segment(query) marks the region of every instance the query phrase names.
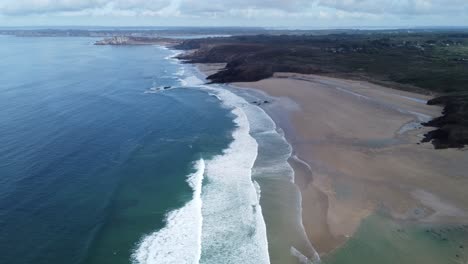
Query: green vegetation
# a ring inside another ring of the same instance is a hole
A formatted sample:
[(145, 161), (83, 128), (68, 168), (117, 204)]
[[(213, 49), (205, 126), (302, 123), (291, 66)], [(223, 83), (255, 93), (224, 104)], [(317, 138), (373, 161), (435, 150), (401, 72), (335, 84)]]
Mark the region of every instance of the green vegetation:
[(272, 35), (238, 36), (226, 38), (212, 38), (189, 40), (183, 42), (176, 47), (187, 50), (196, 49), (196, 51), (180, 57), (192, 63), (227, 63), (226, 68), (208, 77), (213, 83), (226, 83), (240, 81), (255, 81), (270, 77), (276, 72), (291, 72), (309, 74), (318, 74), (365, 80), (399, 89), (445, 97), (431, 101), (432, 104), (440, 104), (446, 106), (444, 116), (426, 124), (439, 128), (426, 135), (426, 141), (432, 141), (436, 148), (461, 147), (468, 144), (468, 95), (468, 32), (459, 31), (445, 32), (441, 31), (423, 32), (386, 31), (382, 32), (347, 33), (323, 35)]

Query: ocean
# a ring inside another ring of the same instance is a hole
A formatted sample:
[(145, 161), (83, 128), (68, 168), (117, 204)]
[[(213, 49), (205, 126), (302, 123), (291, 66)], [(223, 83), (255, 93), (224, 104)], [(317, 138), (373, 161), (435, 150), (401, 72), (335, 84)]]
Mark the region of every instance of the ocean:
[(287, 162), (291, 154), (291, 147), (269, 116), (260, 108), (248, 101), (263, 99), (264, 95), (244, 91), (221, 85), (204, 85), (203, 78), (192, 66), (182, 64), (173, 58), (175, 52), (159, 46), (94, 46), (94, 38), (23, 38), (0, 36), (0, 212), (0, 263), (101, 263), (178, 263), (310, 263), (317, 258), (302, 228), (299, 192), (293, 182), (294, 172)]

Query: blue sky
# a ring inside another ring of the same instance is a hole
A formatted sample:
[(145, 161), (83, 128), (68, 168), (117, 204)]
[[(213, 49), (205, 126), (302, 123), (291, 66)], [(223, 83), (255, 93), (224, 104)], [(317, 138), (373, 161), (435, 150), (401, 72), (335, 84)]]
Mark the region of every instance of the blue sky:
[(373, 26), (403, 27), (412, 26), (468, 26), (468, 0), (236, 0), (84, 0), (0, 0), (0, 26), (36, 26), (89, 25), (112, 26), (254, 26), (299, 28), (308, 27), (340, 27)]

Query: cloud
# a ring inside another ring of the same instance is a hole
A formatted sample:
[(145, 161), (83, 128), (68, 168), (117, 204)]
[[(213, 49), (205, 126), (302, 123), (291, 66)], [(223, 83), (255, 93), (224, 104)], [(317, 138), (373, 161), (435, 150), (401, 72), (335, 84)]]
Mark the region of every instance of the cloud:
[(20, 0), (16, 1), (12, 0), (5, 0), (0, 2), (0, 13), (4, 15), (20, 15), (32, 13), (45, 13), (54, 12), (73, 11), (77, 11), (102, 5), (104, 1), (96, 0), (85, 0), (81, 1), (65, 0)]
[(315, 0), (318, 5), (348, 12), (359, 12), (377, 14), (413, 15), (436, 14), (463, 13), (467, 16), (468, 8), (468, 1), (464, 0)]
[(416, 16), (433, 15), (448, 16), (452, 14), (468, 18), (468, 0), (236, 0), (95, 0), (0, 0), (0, 15), (14, 17), (33, 15), (76, 16), (117, 16), (172, 17), (183, 17), (196, 18), (209, 17), (238, 19), (258, 17), (289, 18), (313, 17), (320, 19), (375, 17), (388, 15), (399, 16)]
[(47, 14), (73, 12), (93, 11), (96, 12), (108, 10), (121, 11), (159, 11), (169, 6), (176, 1), (164, 0), (115, 0), (111, 1), (101, 0), (2, 0), (0, 3), (0, 14), (13, 16), (17, 15), (40, 14)]
[(275, 10), (275, 12), (294, 13), (300, 12), (305, 7), (311, 7), (311, 2), (307, 0), (243, 0), (231, 1), (207, 0), (203, 1), (199, 0), (112, 0), (108, 1), (104, 0), (0, 0), (0, 14), (14, 16), (33, 14), (64, 13), (68, 12), (79, 13), (85, 12), (96, 13), (108, 13), (112, 11), (120, 12), (125, 11), (132, 12), (136, 14), (161, 14), (165, 11), (171, 13), (180, 13), (190, 16), (201, 16), (208, 13), (229, 14), (237, 10), (238, 13), (242, 13), (241, 10), (255, 12), (260, 12), (263, 10)]

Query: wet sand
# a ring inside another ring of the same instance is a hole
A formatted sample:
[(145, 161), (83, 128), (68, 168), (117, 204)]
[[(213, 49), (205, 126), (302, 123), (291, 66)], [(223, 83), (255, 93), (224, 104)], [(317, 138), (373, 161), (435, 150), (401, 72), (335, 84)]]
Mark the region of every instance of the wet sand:
[[(310, 75), (290, 74), (277, 74), (272, 78), (252, 83), (235, 83), (236, 86), (258, 89), (275, 98), (272, 103), (263, 106), (283, 129), (299, 160), (291, 159), (296, 175), (296, 183), (302, 191), (303, 221), (310, 241), (321, 255), (331, 252), (353, 235), (363, 220), (374, 212), (382, 213), (395, 220), (429, 224), (451, 224), (468, 223), (468, 152), (461, 150), (435, 150), (430, 143), (420, 144), (421, 136), (431, 128), (420, 127), (418, 123), (440, 115), (441, 107), (426, 105), (427, 96), (387, 88), (365, 82)], [(279, 117), (279, 112), (288, 113), (289, 121)]]
[[(440, 115), (443, 108), (425, 105), (429, 96), (391, 89), (363, 81), (348, 80), (312, 75), (281, 73), (271, 78), (255, 82), (232, 84), (242, 89), (254, 89), (264, 92), (269, 103), (261, 105), (283, 131), (294, 149), (294, 156), (289, 160), (295, 171), (295, 182), (302, 192), (303, 223), (310, 241), (319, 254), (323, 256), (337, 249), (352, 237), (365, 219), (376, 212), (400, 223), (408, 223), (427, 226), (468, 224), (468, 152), (464, 150), (435, 150), (430, 143), (420, 143), (423, 134), (432, 129), (423, 127), (419, 124)], [(219, 64), (197, 65), (208, 76), (224, 66)]]

